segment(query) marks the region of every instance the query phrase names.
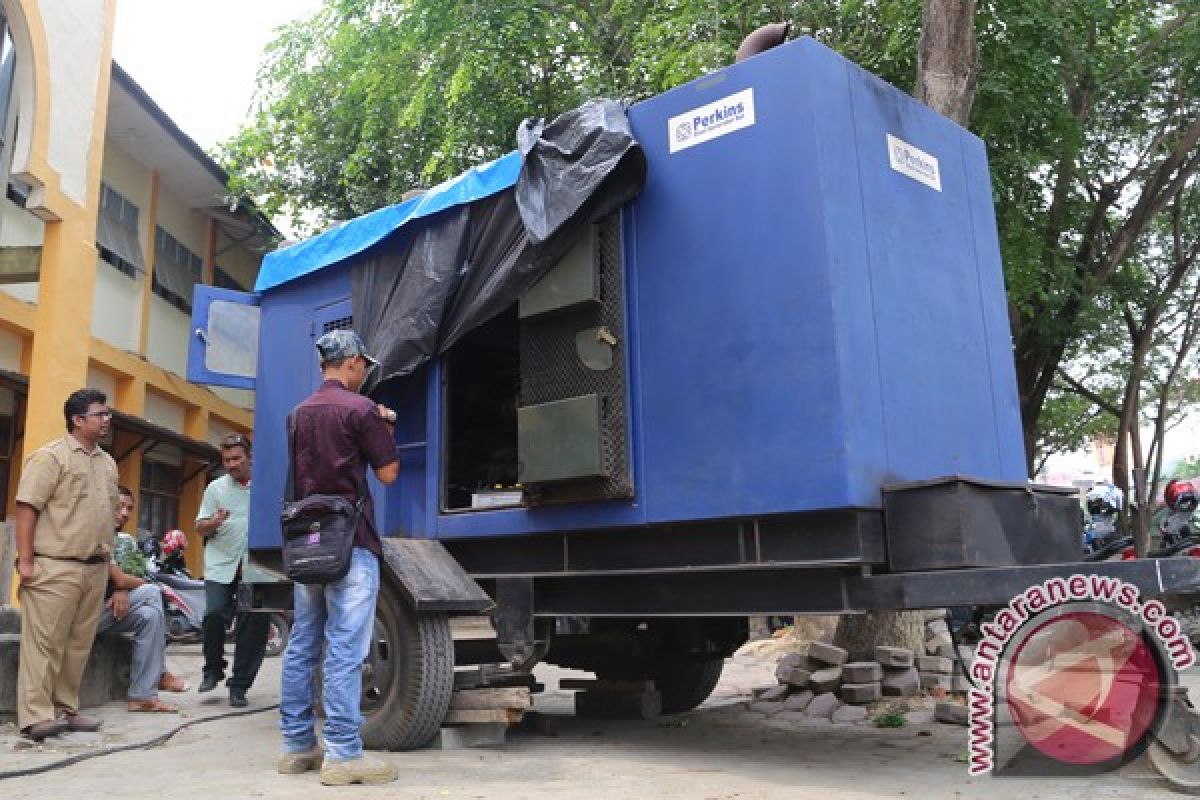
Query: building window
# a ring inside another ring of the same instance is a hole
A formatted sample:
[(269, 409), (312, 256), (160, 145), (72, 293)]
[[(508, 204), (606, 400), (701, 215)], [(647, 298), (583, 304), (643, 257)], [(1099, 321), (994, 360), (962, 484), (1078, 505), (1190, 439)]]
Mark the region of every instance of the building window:
[[(24, 409), (24, 396), (19, 394), (8, 388), (0, 388), (0, 489), (7, 494), (9, 483), (13, 473), (12, 468), (13, 461), (19, 454), (19, 446), (23, 437)], [(4, 508), (0, 506), (0, 519), (4, 518)]]
[(247, 289), (243, 286), (232, 276), (218, 265), (214, 269), (213, 287), (245, 292)]
[(155, 259), (153, 273), (153, 292), (186, 313), (191, 313), (193, 291), (194, 285), (202, 281), (202, 260), (159, 226), (156, 230), (155, 245)]
[(146, 269), (138, 234), (139, 210), (134, 204), (107, 185), (102, 183), (100, 211), (97, 223), (97, 245), (102, 259), (127, 276), (135, 278)]
[(143, 459), (140, 480), (138, 528), (160, 538), (164, 532), (178, 527), (178, 513), (182, 479), (181, 468), (174, 465)]

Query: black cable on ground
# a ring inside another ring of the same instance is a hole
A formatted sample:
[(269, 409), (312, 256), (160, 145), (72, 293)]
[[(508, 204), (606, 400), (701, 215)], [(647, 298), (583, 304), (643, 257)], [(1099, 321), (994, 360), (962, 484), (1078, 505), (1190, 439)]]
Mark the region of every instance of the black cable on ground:
[(176, 734), (194, 725), (202, 723), (271, 711), (280, 708), (278, 703), (269, 706), (242, 711), (234, 711), (190, 720), (157, 737), (144, 742), (128, 744), (80, 754), (56, 761), (24, 769), (0, 772), (0, 780), (36, 775), (67, 767), (90, 759), (138, 749), (147, 749), (164, 744)]

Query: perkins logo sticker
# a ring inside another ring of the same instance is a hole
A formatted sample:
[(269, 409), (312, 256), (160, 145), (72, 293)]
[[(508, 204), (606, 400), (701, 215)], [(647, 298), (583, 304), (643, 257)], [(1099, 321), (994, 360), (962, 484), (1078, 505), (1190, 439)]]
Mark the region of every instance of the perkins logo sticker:
[(941, 184), (939, 163), (937, 158), (890, 134), (886, 134), (890, 163), (893, 169), (940, 192), (942, 189)]
[(755, 124), (754, 94), (750, 88), (668, 119), (668, 133), (670, 154)]

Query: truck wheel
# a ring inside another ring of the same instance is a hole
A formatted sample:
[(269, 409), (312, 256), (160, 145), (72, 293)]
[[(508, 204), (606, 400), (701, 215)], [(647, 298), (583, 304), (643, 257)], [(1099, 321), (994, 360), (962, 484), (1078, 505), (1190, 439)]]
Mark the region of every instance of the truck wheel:
[(454, 647), (447, 614), (418, 614), (399, 594), (388, 580), (383, 579), (377, 604), (373, 641), (363, 672), (362, 711), (364, 718), (362, 736), (366, 749), (395, 751), (419, 748), (428, 743), (437, 733), (449, 707), (454, 683)]
[(656, 688), (662, 693), (662, 713), (679, 713), (688, 711), (702, 704), (712, 693), (720, 679), (724, 664), (724, 659), (714, 659), (708, 661), (686, 664), (654, 675)]

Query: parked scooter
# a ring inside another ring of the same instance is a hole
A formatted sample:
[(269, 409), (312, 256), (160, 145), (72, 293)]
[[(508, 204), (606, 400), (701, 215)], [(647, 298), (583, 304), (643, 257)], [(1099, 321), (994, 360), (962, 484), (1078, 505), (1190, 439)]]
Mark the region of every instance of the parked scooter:
[(1126, 538), (1122, 536), (1119, 527), (1119, 517), (1124, 501), (1122, 491), (1110, 483), (1101, 483), (1089, 488), (1086, 497), (1088, 519), (1083, 534), (1083, 545), (1085, 560), (1094, 561), (1105, 560), (1115, 552), (1121, 552), (1122, 548), (1116, 549), (1117, 542)]
[[(203, 621), (206, 605), (204, 581), (193, 578), (186, 568), (184, 560), (187, 544), (186, 535), (181, 531), (173, 530), (167, 532), (163, 537), (155, 563), (157, 571), (151, 572), (147, 579), (157, 582), (163, 593), (169, 641), (184, 643), (200, 643), (203, 638)], [(286, 614), (272, 612), (269, 623), (266, 656), (278, 656), (285, 649), (290, 633), (290, 622)], [(226, 640), (232, 639), (236, 634), (237, 616), (233, 615), (226, 629)]]

